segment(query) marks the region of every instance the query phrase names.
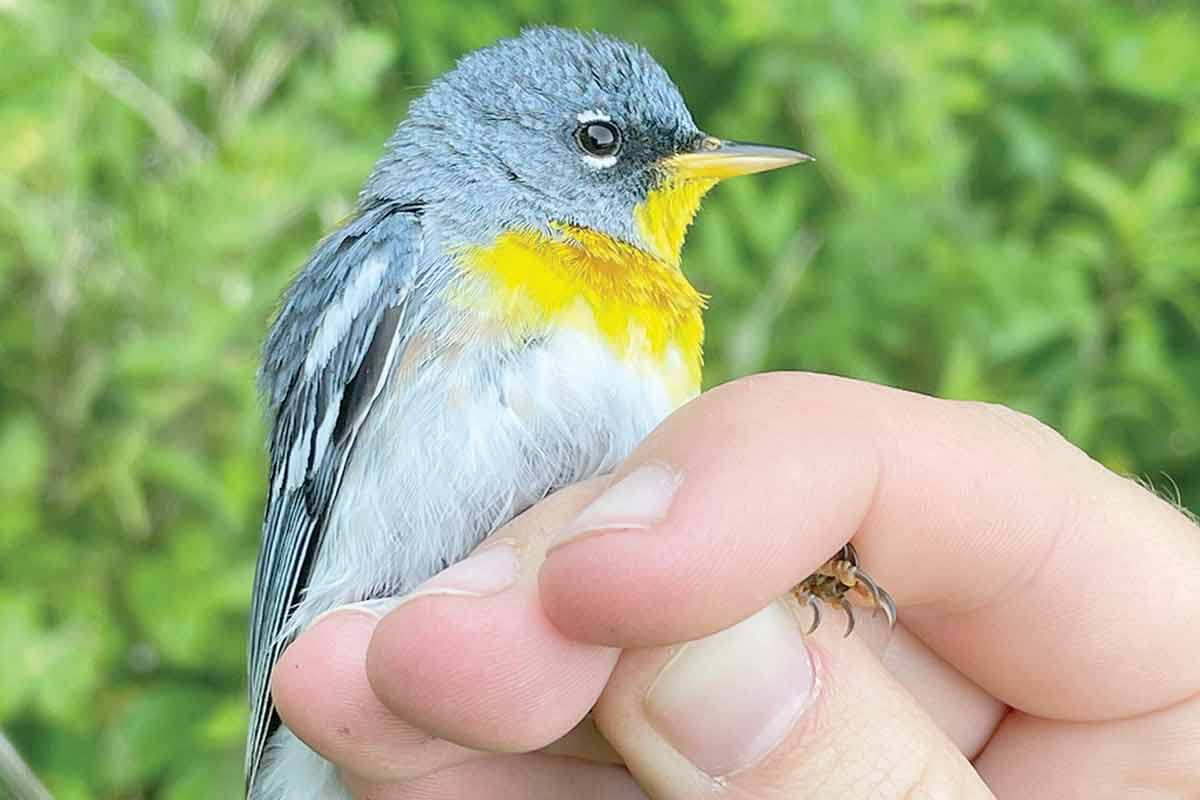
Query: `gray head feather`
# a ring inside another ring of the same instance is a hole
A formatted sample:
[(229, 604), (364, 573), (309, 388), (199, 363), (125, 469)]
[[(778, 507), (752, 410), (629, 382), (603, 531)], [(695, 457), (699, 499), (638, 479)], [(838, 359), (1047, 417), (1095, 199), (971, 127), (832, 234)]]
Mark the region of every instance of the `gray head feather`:
[[(362, 201), (368, 205), (381, 199), (425, 203), (428, 222), (457, 243), (488, 242), (500, 231), (516, 227), (543, 229), (552, 221), (578, 224), (636, 243), (633, 209), (661, 177), (657, 161), (692, 144), (700, 134), (677, 88), (664, 70), (644, 49), (595, 33), (587, 34), (550, 27), (538, 27), (465, 56), (411, 105), (408, 117), (398, 128), (364, 189)], [(582, 152), (573, 136), (582, 116), (596, 113), (608, 118), (621, 130), (622, 146), (613, 165), (600, 168)]]

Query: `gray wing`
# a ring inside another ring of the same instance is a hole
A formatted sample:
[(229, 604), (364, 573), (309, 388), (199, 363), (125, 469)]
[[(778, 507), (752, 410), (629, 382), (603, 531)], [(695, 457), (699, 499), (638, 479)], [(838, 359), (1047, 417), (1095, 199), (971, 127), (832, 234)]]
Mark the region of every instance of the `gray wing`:
[(270, 695), (270, 672), (286, 644), (286, 624), (307, 583), (309, 571), (320, 548), (326, 520), (357, 433), (415, 320), (406, 312), (416, 281), (421, 241), (419, 205), (390, 203), (373, 206), (323, 241), (290, 286), (265, 344), (259, 386), (271, 409), (270, 483), (253, 591), (248, 666), (251, 713), (246, 755), (247, 788), (253, 783), (267, 740), (279, 723)]

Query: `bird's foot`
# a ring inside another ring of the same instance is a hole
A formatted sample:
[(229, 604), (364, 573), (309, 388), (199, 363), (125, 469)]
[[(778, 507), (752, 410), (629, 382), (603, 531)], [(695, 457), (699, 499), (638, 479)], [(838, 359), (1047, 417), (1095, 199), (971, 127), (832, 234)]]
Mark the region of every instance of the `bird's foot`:
[(805, 635), (813, 633), (821, 623), (821, 605), (822, 601), (842, 610), (848, 619), (844, 636), (849, 636), (855, 625), (855, 617), (848, 597), (854, 597), (863, 605), (874, 609), (874, 615), (882, 611), (887, 617), (889, 630), (895, 625), (897, 612), (895, 604), (890, 594), (871, 578), (859, 565), (858, 556), (853, 546), (847, 543), (836, 555), (824, 564), (814, 573), (792, 589), (792, 594), (801, 604), (806, 605), (812, 610), (813, 620)]

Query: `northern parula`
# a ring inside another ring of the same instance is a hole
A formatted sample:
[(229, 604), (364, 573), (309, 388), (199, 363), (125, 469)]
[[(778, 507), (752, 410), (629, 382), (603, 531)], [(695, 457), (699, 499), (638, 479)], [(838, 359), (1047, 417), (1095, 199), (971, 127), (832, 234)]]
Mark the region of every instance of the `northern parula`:
[[(321, 242), (288, 289), (265, 344), (259, 384), (270, 410), (270, 482), (253, 598), (249, 653), (251, 718), (246, 760), (248, 794), (255, 800), (347, 797), (334, 769), (281, 725), (270, 697), (270, 672), (284, 647), (318, 616), (340, 605), (406, 593), (474, 548), (485, 536), (555, 489), (611, 470), (668, 414), (700, 391), (703, 298), (679, 270), (683, 237), (704, 196), (719, 180), (810, 160), (803, 152), (720, 140), (699, 130), (669, 76), (643, 49), (600, 35), (540, 27), (468, 55), (413, 103), (361, 190), (355, 216)], [(816, 596), (844, 605), (843, 593), (864, 580), (878, 606), (882, 595), (857, 568), (852, 549), (843, 551), (797, 589), (816, 609)]]

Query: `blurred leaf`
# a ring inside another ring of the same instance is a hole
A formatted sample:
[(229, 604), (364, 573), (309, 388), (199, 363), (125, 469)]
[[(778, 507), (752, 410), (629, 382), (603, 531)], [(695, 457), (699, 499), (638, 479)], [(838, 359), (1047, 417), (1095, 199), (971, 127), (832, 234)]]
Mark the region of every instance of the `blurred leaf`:
[(345, 34), (334, 56), (333, 79), (339, 89), (355, 97), (366, 98), (373, 94), (385, 70), (393, 60), (395, 51), (395, 41), (385, 32), (366, 29), (352, 29)]
[(37, 621), (37, 606), (32, 597), (7, 594), (0, 597), (0, 652), (19, 655), (0, 660), (0, 718), (10, 718), (21, 710), (27, 699), (36, 690), (36, 681), (39, 676), (38, 653), (29, 645), (40, 642), (40, 627)]
[(186, 753), (190, 754), (184, 761), (190, 761), (195, 728), (215, 699), (211, 692), (178, 685), (164, 684), (157, 687), (140, 691), (127, 702), (117, 715), (111, 733), (105, 740), (103, 756), (107, 772), (104, 780), (112, 786), (127, 789), (148, 781), (164, 773)]
[(0, 425), (0, 502), (17, 502), (18, 496), (31, 496), (39, 492), (45, 477), (47, 465), (46, 443), (44, 434), (36, 417), (28, 412), (13, 417)]

